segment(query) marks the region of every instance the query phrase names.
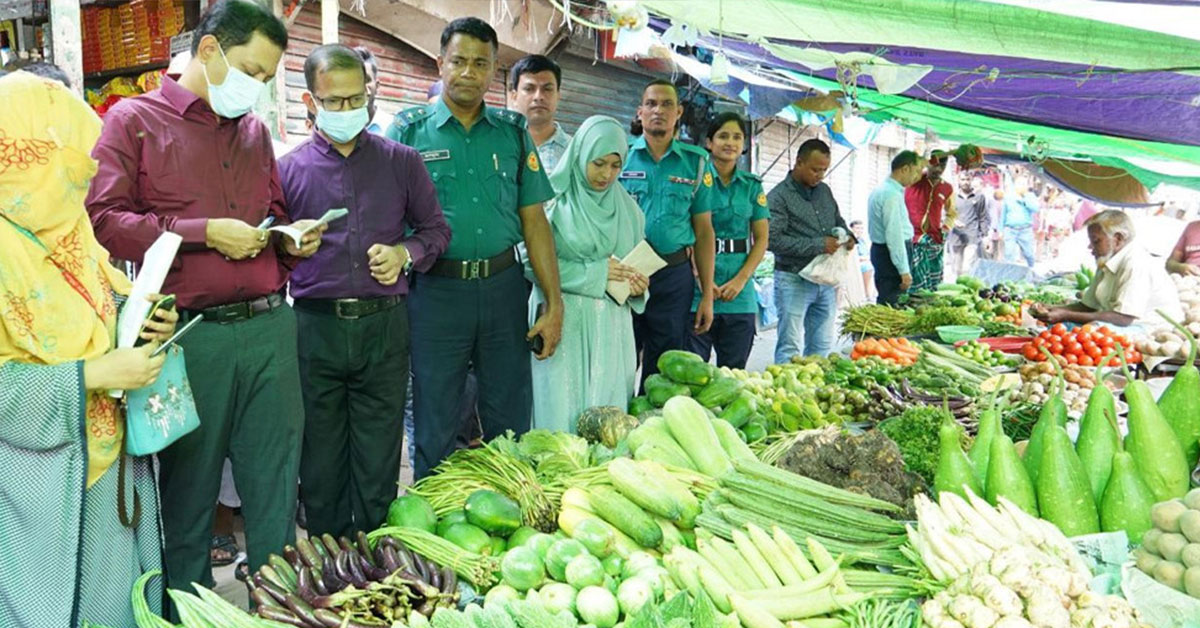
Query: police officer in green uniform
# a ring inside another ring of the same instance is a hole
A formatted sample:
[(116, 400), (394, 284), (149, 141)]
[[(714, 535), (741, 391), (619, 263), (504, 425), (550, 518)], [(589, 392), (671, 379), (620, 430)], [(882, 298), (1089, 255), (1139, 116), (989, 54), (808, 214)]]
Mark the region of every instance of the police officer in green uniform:
[[(520, 113), (487, 107), (482, 99), (494, 74), (498, 40), (492, 27), (475, 17), (452, 20), (442, 33), (439, 66), (444, 93), (433, 104), (400, 112), (386, 135), (419, 151), (438, 191), (439, 201), (453, 234), (447, 250), (428, 272), (416, 275), (410, 297), (411, 354), (414, 388), (415, 477), (423, 477), (453, 450), (458, 427), (457, 412), (469, 363), (478, 377), (479, 412), (486, 439), (511, 430), (519, 435), (530, 428), (531, 402), (530, 348), (540, 360), (551, 356), (560, 339), (563, 309), (553, 236), (541, 204), (554, 195)], [(523, 239), (537, 279), (547, 296), (548, 307), (530, 329), (527, 319), (529, 288), (513, 248)]]
[[(738, 113), (728, 112), (717, 115), (708, 128), (706, 144), (712, 159), (702, 178), (698, 194), (701, 205), (712, 208), (712, 221), (716, 238), (716, 255), (714, 277), (714, 319), (709, 332), (690, 335), (688, 348), (707, 360), (715, 347), (718, 365), (741, 369), (745, 367), (756, 332), (757, 299), (752, 278), (767, 249), (770, 213), (760, 177), (738, 168), (738, 161), (745, 150), (748, 124)], [(695, 312), (703, 297), (698, 287), (691, 306)]]
[[(657, 360), (664, 351), (685, 348), (690, 333), (706, 333), (712, 323), (713, 301), (714, 236), (710, 208), (704, 205), (698, 191), (708, 160), (707, 151), (675, 139), (676, 124), (683, 112), (676, 88), (669, 81), (656, 80), (646, 86), (637, 113), (644, 134), (632, 143), (620, 181), (646, 214), (646, 240), (668, 265), (650, 277), (649, 298), (643, 314), (634, 316), (634, 330), (637, 347), (642, 355), (642, 380), (657, 372)], [(694, 258), (699, 278), (701, 297), (694, 316), (689, 316), (695, 285), (690, 258)]]

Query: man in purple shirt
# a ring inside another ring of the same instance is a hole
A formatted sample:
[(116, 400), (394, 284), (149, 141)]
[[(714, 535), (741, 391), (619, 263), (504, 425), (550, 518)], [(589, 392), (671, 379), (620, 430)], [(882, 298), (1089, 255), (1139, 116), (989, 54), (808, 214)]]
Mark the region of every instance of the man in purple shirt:
[[(296, 320), (281, 294), (291, 264), (318, 251), (321, 228), (309, 233), (298, 248), (289, 239), (264, 230), (269, 222), (287, 223), (270, 134), (262, 121), (248, 114), (278, 66), (288, 40), (285, 26), (270, 11), (253, 2), (226, 0), (212, 4), (193, 33), (192, 58), (177, 81), (166, 78), (161, 89), (119, 103), (107, 115), (102, 135), (92, 153), (99, 165), (86, 202), (97, 238), (115, 257), (138, 261), (163, 231), (176, 232), (184, 240), (161, 292), (177, 294), (181, 324), (203, 313), (204, 320), (181, 340), (201, 426), (158, 454), (167, 582), (170, 588), (188, 589), (191, 582), (212, 585), (210, 550), (212, 524), (225, 458), (230, 458), (245, 521), (249, 568), (256, 571), (272, 553), (295, 540), (296, 480), (304, 421), (296, 349)], [(296, 221), (292, 226), (303, 229), (312, 222)]]
[(409, 368), (409, 335), (405, 297), (408, 292), (407, 269), (427, 271), (448, 245), (451, 233), (440, 208), (432, 181), (416, 150), (364, 130), (369, 120), (366, 75), (362, 58), (346, 46), (334, 44), (316, 47), (303, 65), (308, 92), (302, 97), (317, 126), (312, 136), (280, 160), (281, 181), (288, 213), (293, 220), (317, 218), (331, 208), (347, 208), (349, 215), (331, 226), (318, 253), (297, 265), (289, 280), (298, 320), (298, 349), (306, 423), (300, 473), (310, 534), (350, 535), (357, 530), (371, 529), (384, 521), (391, 500), (396, 496), (403, 430), (402, 423)]

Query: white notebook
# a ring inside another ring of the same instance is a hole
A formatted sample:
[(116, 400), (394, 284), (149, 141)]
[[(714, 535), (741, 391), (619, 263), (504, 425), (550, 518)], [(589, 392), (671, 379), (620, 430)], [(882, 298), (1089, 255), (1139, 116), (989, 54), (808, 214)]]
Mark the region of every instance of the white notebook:
[(303, 230), (297, 229), (290, 225), (282, 225), (269, 228), (268, 231), (278, 232), (287, 236), (292, 239), (297, 249), (301, 248), (301, 243), (304, 235), (316, 229), (322, 225), (339, 219), (345, 216), (350, 212), (345, 208), (339, 208), (335, 209), (329, 209), (319, 220)]
[[(647, 241), (643, 240), (630, 251), (624, 258), (618, 261), (622, 264), (630, 266), (647, 277), (649, 277), (658, 270), (666, 266), (666, 262), (654, 251)], [(628, 281), (607, 281), (606, 292), (619, 304), (624, 304), (629, 298), (631, 289)]]
[(130, 294), (119, 314), (117, 328), (117, 347), (122, 348), (133, 347), (142, 329), (145, 320), (153, 304), (146, 299), (147, 295), (160, 292), (182, 241), (181, 236), (171, 232), (163, 232), (150, 248), (146, 251)]

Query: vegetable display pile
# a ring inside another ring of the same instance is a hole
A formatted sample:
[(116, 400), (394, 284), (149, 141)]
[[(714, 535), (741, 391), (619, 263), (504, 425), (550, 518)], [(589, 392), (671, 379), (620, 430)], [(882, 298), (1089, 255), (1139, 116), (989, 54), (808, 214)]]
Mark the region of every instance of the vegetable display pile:
[(938, 430), (944, 419), (952, 417), (945, 409), (931, 406), (911, 406), (904, 410), (902, 414), (890, 418), (879, 424), (878, 429), (896, 443), (909, 470), (920, 476), (931, 486), (938, 462)]
[(1186, 359), (1188, 355), (1189, 341), (1187, 334), (1200, 335), (1200, 276), (1182, 275), (1172, 273), (1171, 277), (1176, 285), (1181, 303), (1184, 308), (1184, 319), (1176, 323), (1164, 321), (1136, 341), (1137, 348), (1144, 354), (1167, 358)]
[(1132, 552), (1137, 568), (1164, 585), (1200, 599), (1200, 489), (1193, 489), (1182, 498), (1157, 503), (1149, 510), (1149, 519), (1153, 526), (1142, 535), (1141, 546)]
[(894, 338), (868, 338), (855, 343), (850, 355), (851, 358), (856, 360), (868, 356), (874, 356), (898, 365), (911, 365), (915, 363), (919, 354), (920, 350), (905, 338), (901, 337)]
[[(1045, 347), (1052, 356), (1061, 356), (1067, 364), (1086, 366), (1095, 366), (1118, 345), (1122, 346), (1126, 352), (1126, 360), (1130, 363), (1139, 363), (1142, 355), (1127, 338), (1112, 331), (1109, 327), (1084, 325), (1069, 331), (1063, 324), (1059, 323), (1041, 333), (1021, 348), (1021, 352), (1026, 359), (1032, 361), (1042, 361), (1046, 359), (1040, 348)], [(1108, 366), (1118, 366), (1115, 358), (1109, 361)]]
[(970, 340), (955, 347), (955, 353), (987, 367), (1017, 367), (1017, 360), (991, 348), (988, 344), (981, 343), (976, 340)]
[(848, 336), (865, 336), (888, 337), (901, 336), (907, 333), (913, 317), (910, 311), (898, 309), (885, 305), (870, 304), (850, 308), (842, 315), (841, 324), (841, 334)]
[(980, 315), (966, 307), (952, 306), (925, 306), (918, 308), (907, 329), (908, 335), (930, 335), (935, 334), (938, 327), (945, 326), (978, 325), (981, 321)]
[[(1057, 371), (1050, 362), (1041, 362), (1021, 365), (1018, 370), (1022, 385), (1009, 391), (1009, 397), (1012, 402), (1027, 401), (1037, 404), (1043, 404), (1049, 399)], [(1063, 368), (1065, 386), (1062, 393), (1062, 399), (1066, 403), (1069, 414), (1078, 415), (1085, 410), (1088, 397), (1096, 381), (1093, 370), (1087, 367), (1068, 365)]]

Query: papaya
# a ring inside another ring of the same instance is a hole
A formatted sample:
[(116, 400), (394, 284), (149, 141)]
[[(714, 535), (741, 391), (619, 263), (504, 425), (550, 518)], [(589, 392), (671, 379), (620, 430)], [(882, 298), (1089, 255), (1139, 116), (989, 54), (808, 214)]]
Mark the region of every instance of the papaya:
[(493, 550), (492, 540), (485, 531), (478, 527), (469, 523), (457, 523), (449, 527), (444, 536), (446, 540), (468, 551), (476, 554), (487, 555), (491, 554)]
[(647, 398), (655, 408), (661, 408), (671, 398), (677, 396), (691, 396), (692, 392), (686, 384), (676, 383), (659, 373), (648, 376), (643, 385)]
[(1197, 342), (1195, 336), (1186, 328), (1159, 310), (1159, 314), (1186, 337), (1189, 343), (1189, 351), (1187, 361), (1177, 372), (1158, 400), (1157, 404), (1165, 419), (1175, 433), (1184, 451), (1185, 460), (1189, 469), (1195, 468), (1200, 456), (1200, 370), (1195, 365), (1197, 354)]
[(1056, 425), (1045, 431), (1038, 478), (1035, 484), (1040, 517), (1054, 524), (1068, 537), (1092, 534), (1099, 531), (1099, 517), (1096, 502), (1081, 463), (1071, 444), (1070, 438), (1065, 429)]
[(404, 495), (393, 500), (389, 506), (386, 521), (388, 526), (397, 527), (408, 527), (421, 529), (434, 534), (437, 528), (437, 518), (433, 508), (424, 498), (416, 495)]
[(939, 495), (944, 492), (951, 492), (957, 494), (965, 499), (967, 496), (966, 489), (977, 495), (982, 493), (970, 462), (961, 447), (961, 427), (947, 416), (939, 427), (939, 456), (933, 484), (934, 494)]
[(1133, 459), (1128, 452), (1121, 450), (1114, 453), (1111, 465), (1112, 472), (1100, 502), (1100, 529), (1105, 532), (1124, 531), (1132, 544), (1137, 545), (1141, 543), (1143, 535), (1153, 527), (1150, 516), (1150, 511), (1155, 502), (1153, 494), (1150, 489), (1137, 473)]
[(1038, 507), (1035, 489), (1016, 451), (1014, 444), (1008, 436), (1002, 432), (995, 435), (992, 444), (985, 487), (985, 496), (989, 503), (996, 506), (999, 497), (1005, 497), (1030, 515), (1038, 516)]
[(654, 405), (650, 401), (647, 396), (642, 395), (631, 398), (627, 408), (628, 414), (640, 418), (641, 415), (654, 409)]
[[(994, 405), (981, 412), (977, 434), (967, 454), (977, 483), (981, 489), (986, 487), (986, 478), (992, 443), (996, 435), (1002, 431), (1000, 419), (1001, 409)], [(983, 491), (975, 491), (981, 495)]]
[(695, 353), (679, 350), (668, 350), (659, 356), (657, 363), (658, 371), (672, 381), (677, 383), (701, 386), (707, 385), (712, 379), (713, 373), (713, 368)]
[[(1089, 395), (1085, 412), (1080, 421), (1075, 447), (1093, 494), (1098, 503), (1104, 493), (1112, 471), (1113, 457), (1118, 448), (1120, 438), (1112, 418), (1116, 416), (1114, 397), (1103, 381), (1102, 367), (1097, 367), (1096, 384)], [(1101, 364), (1107, 364), (1112, 355), (1102, 359)]]
[(509, 535), (516, 531), (521, 525), (521, 510), (517, 502), (505, 495), (486, 489), (481, 489), (473, 492), (468, 497), (464, 508), (468, 523), (481, 529), (487, 533), (503, 536)]

